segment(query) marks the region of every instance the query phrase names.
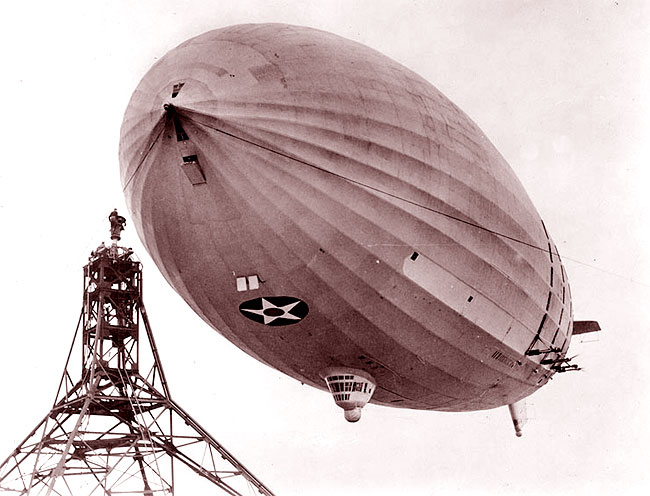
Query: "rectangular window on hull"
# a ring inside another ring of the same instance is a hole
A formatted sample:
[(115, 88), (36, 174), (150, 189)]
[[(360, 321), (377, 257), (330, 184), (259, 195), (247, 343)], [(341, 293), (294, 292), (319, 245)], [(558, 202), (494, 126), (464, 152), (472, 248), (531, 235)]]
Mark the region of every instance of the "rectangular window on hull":
[(236, 278), (237, 290), (239, 292), (251, 290), (256, 290), (260, 288), (260, 282), (263, 282), (257, 274), (253, 275), (247, 276), (239, 276)]
[(247, 276), (248, 282), (248, 286), (250, 290), (254, 290), (259, 289), (259, 279), (257, 275)]

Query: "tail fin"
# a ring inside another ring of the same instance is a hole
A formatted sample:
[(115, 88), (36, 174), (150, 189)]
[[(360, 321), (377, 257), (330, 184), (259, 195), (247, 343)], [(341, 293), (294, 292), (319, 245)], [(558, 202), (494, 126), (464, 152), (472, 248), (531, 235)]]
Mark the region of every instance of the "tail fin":
[(597, 321), (573, 321), (573, 335), (575, 335), (587, 333), (600, 331), (601, 327)]

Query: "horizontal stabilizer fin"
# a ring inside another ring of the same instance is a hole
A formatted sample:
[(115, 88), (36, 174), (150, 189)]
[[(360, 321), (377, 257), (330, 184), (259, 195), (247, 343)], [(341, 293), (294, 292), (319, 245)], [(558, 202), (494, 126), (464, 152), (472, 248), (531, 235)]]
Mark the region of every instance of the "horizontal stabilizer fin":
[(574, 321), (573, 326), (573, 335), (575, 335), (593, 332), (600, 331), (601, 327), (597, 321)]

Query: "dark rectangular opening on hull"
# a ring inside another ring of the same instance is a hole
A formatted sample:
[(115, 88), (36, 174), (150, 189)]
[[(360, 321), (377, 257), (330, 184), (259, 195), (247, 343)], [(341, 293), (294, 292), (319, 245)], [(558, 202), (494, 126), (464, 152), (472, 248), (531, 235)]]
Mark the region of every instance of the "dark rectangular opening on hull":
[(553, 268), (551, 265), (550, 272), (550, 286), (553, 287), (553, 281), (554, 277)]
[(188, 156), (184, 156), (183, 159), (184, 162), (187, 163), (197, 162), (198, 164), (198, 159), (197, 155), (190, 155)]
[(469, 302), (471, 302), (473, 300), (473, 296), (470, 295), (467, 300)]
[(418, 257), (419, 256), (418, 252), (413, 252), (410, 258), (411, 258), (412, 261), (415, 261)]
[(178, 83), (174, 84), (172, 91), (172, 98), (175, 98), (179, 93), (181, 89), (184, 85), (185, 83), (183, 82)]
[(178, 142), (186, 141), (190, 139), (184, 130), (177, 116), (173, 116), (173, 121), (177, 139)]

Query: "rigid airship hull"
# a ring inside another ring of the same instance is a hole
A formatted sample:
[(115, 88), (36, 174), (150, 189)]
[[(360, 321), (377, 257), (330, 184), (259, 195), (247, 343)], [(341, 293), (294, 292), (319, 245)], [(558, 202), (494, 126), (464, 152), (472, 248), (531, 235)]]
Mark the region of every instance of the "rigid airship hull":
[(127, 109), (121, 131), (120, 161), (122, 182), (130, 212), (143, 243), (170, 284), (207, 323), (253, 357), (305, 383), (325, 390), (321, 372), (334, 366), (367, 372), (377, 382), (372, 402), (399, 407), (453, 411), (484, 409), (513, 403), (542, 387), (555, 371), (547, 364), (564, 358), (572, 330), (571, 301), (564, 268), (541, 219), (512, 170), (476, 125), (431, 84), (392, 60), (360, 44), (320, 31), (285, 24), (235, 26), (208, 32), (173, 49), (150, 69), (135, 91)]

